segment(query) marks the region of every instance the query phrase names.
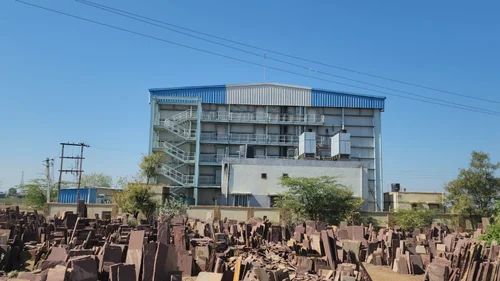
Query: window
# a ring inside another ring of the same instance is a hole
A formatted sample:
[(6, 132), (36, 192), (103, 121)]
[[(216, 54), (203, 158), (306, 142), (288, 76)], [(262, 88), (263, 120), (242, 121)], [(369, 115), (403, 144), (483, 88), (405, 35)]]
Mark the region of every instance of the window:
[(288, 178), (289, 177), (288, 173), (283, 173), (282, 176), (284, 178)]
[(267, 173), (261, 173), (261, 179), (267, 179)]
[(246, 207), (248, 206), (248, 195), (244, 194), (236, 194), (235, 196), (234, 194), (234, 199), (233, 206), (237, 206)]

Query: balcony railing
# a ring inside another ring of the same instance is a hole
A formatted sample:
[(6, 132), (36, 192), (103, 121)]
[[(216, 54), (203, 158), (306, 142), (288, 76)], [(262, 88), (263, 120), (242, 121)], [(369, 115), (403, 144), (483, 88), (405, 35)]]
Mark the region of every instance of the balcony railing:
[(203, 163), (221, 163), (223, 159), (227, 157), (232, 158), (236, 158), (240, 157), (237, 155), (232, 155), (228, 156), (221, 154), (200, 154), (200, 162)]
[[(232, 158), (242, 158), (240, 155), (236, 154), (227, 155), (221, 154), (200, 154), (200, 162), (203, 163), (218, 164), (222, 163), (223, 159)], [(295, 157), (276, 156), (268, 155), (256, 155), (252, 158), (261, 159), (295, 159)]]
[(228, 134), (206, 133), (201, 133), (201, 142), (213, 142), (217, 143), (221, 142), (228, 143), (254, 144), (260, 144), (283, 145), (298, 145), (298, 136), (294, 135), (282, 135), (260, 134), (256, 134), (234, 133)]
[(199, 178), (199, 185), (214, 186), (220, 186), (221, 184), (220, 177), (219, 179), (215, 176), (210, 176), (200, 175)]
[(266, 113), (242, 112), (222, 112), (211, 111), (207, 112), (202, 112), (202, 121), (240, 122), (263, 123), (288, 123), (293, 124), (297, 123), (312, 124), (322, 124), (324, 121), (324, 115), (314, 114), (304, 114), (300, 115), (290, 114)]

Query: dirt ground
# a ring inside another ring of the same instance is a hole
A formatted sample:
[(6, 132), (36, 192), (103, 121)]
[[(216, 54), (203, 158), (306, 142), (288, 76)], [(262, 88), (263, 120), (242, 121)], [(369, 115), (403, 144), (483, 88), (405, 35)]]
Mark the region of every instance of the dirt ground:
[(393, 272), (389, 267), (383, 266), (377, 266), (370, 264), (363, 263), (365, 267), (369, 273), (373, 281), (424, 281), (424, 275), (405, 275)]
[[(364, 263), (365, 267), (369, 273), (373, 281), (424, 281), (424, 275), (405, 275), (396, 273), (392, 271), (389, 267), (381, 266), (377, 266), (369, 264)], [(195, 281), (197, 277), (184, 277), (182, 281)]]

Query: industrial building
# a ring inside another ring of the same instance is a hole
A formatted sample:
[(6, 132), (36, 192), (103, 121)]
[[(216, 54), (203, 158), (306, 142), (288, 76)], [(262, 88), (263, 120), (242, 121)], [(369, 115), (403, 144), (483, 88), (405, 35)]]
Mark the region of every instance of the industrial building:
[(263, 83), (255, 84), (184, 87), (149, 89), (151, 111), (149, 152), (164, 151), (164, 157), (157, 183), (168, 186), (173, 193), (183, 193), (196, 205), (221, 205), (270, 207), (283, 188), (278, 182), (282, 176), (336, 176), (339, 182), (352, 190), (355, 195), (364, 199), (366, 210), (383, 210), (382, 181), (381, 114), (384, 110), (385, 98), (280, 84)]

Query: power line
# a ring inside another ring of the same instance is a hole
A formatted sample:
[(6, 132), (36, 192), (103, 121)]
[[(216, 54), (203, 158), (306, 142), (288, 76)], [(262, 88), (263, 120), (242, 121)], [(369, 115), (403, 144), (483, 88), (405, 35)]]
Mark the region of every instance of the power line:
[(401, 98), (439, 105), (451, 108), (466, 110), (467, 111), (481, 113), (490, 115), (499, 116), (498, 112), (487, 110), (471, 108), (469, 106), (457, 104), (451, 104), (446, 101), (432, 101), (436, 99), (428, 97), (418, 98), (396, 94), (346, 83), (324, 78), (301, 73), (273, 66), (270, 66), (240, 58), (231, 56), (205, 49), (188, 45), (159, 37), (110, 24), (87, 18), (54, 9), (31, 3), (20, 0), (16, 0), (17, 2), (44, 10), (80, 20), (103, 26), (112, 29), (159, 41), (165, 43), (208, 54), (256, 66), (263, 67), (290, 74), (299, 76), (337, 84), (359, 89), (380, 93), (384, 95), (400, 97)]
[[(474, 96), (467, 95), (451, 91), (428, 86), (421, 84), (388, 77), (344, 67), (302, 57), (288, 54), (278, 51), (242, 42), (205, 32), (159, 20), (135, 13), (112, 7), (86, 0), (75, 0), (75, 1), (85, 5), (92, 6), (96, 8), (124, 16), (128, 15), (129, 18), (133, 17), (137, 17), (164, 25), (163, 27), (175, 32), (216, 44), (222, 45), (226, 47), (238, 50), (262, 57), (266, 55), (256, 54), (246, 50), (218, 42), (203, 38), (174, 29), (175, 28), (209, 37), (246, 47), (294, 59), (327, 67), (341, 70), (362, 75), (384, 80), (420, 88), (451, 95), (493, 103), (500, 103), (500, 101)], [(336, 77), (353, 81), (360, 82), (349, 78), (337, 75)], [(283, 63), (289, 63), (278, 59), (274, 59)], [(315, 72), (320, 72), (315, 70), (309, 69)], [(174, 28), (169, 28), (165, 26), (170, 26)], [(400, 91), (397, 89), (391, 89), (393, 90)], [(296, 66), (298, 65), (291, 63)]]
[[(185, 32), (174, 29), (167, 26), (163, 22), (116, 8), (99, 4), (91, 1), (83, 0), (75, 0), (76, 2), (102, 10), (131, 19), (148, 24), (180, 34), (200, 40), (231, 49), (255, 56), (267, 59), (302, 69), (303, 70), (341, 79), (387, 90), (401, 93), (422, 98), (431, 99), (435, 101), (449, 103), (454, 105), (492, 113), (496, 114), (500, 114), (500, 112), (481, 107), (458, 103), (442, 99), (427, 96), (399, 89), (388, 87), (373, 83), (347, 77), (319, 70), (313, 69), (307, 66), (291, 62), (262, 54), (257, 53), (208, 39)], [(163, 24), (157, 24), (154, 22), (159, 22)]]

